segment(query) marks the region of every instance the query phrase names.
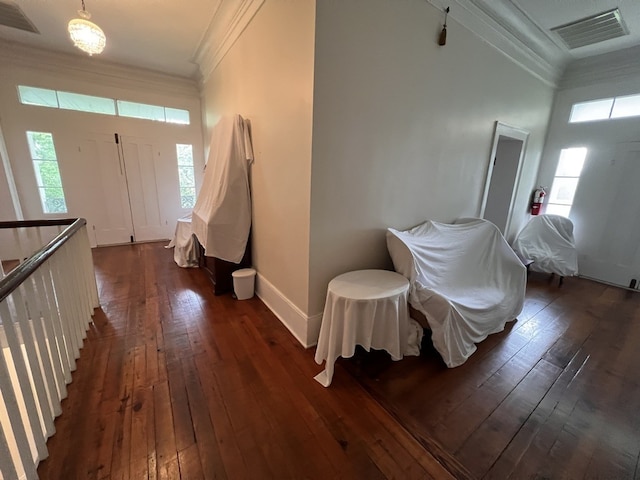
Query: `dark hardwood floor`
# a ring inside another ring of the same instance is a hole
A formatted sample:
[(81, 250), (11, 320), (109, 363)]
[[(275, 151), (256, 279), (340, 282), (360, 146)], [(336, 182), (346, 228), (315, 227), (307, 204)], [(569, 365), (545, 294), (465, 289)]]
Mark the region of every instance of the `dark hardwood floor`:
[(203, 271), (179, 268), (172, 262), (172, 251), (156, 243), (96, 249), (94, 255), (102, 308), (96, 312), (63, 406), (63, 413), (55, 422), (57, 433), (48, 441), (49, 457), (37, 468), (41, 479), (171, 479), (354, 478), (371, 479), (394, 478), (453, 478), (425, 449), (340, 366), (329, 389), (324, 388), (312, 379), (321, 369), (313, 360), (314, 349), (304, 350), (259, 299), (236, 301), (229, 296), (215, 297)]
[(53, 436), (48, 443), (50, 457), (38, 466), (42, 479), (377, 478), (639, 478), (640, 430), (640, 376), (638, 369), (640, 334), (640, 295), (581, 279), (566, 279), (562, 288), (537, 273), (530, 276), (524, 312), (502, 332), (487, 338), (464, 366), (448, 370), (426, 340), (422, 355), (393, 363), (383, 351), (339, 360), (331, 388), (325, 389), (312, 379), (321, 369), (313, 360), (314, 350), (304, 350), (258, 298), (239, 302), (229, 296), (215, 297), (203, 271), (179, 269), (161, 243), (96, 249), (94, 253), (102, 307), (96, 314)]
[(477, 352), (461, 367), (448, 370), (428, 341), (420, 357), (407, 358), (400, 362), (390, 362), (384, 353), (362, 356), (340, 361), (376, 398), (444, 464), (457, 469), (457, 476), (498, 479), (513, 478), (574, 478), (625, 479), (639, 478), (640, 432), (640, 350), (640, 294), (581, 279), (568, 278), (560, 289), (544, 275), (531, 274), (524, 311), (504, 332), (491, 336), (478, 346)]

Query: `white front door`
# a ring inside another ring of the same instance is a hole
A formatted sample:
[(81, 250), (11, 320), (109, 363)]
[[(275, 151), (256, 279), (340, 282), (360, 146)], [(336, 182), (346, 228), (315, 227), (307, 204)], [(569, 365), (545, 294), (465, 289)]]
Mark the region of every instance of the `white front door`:
[(95, 178), (91, 180), (92, 186), (91, 199), (87, 198), (87, 206), (91, 205), (94, 207), (87, 210), (87, 220), (92, 227), (96, 245), (104, 245), (126, 243), (131, 241), (134, 233), (124, 162), (118, 150), (114, 135), (92, 133), (85, 134), (80, 144), (81, 160), (83, 164), (92, 166)]
[(169, 202), (178, 200), (168, 193), (177, 189), (175, 159), (167, 151), (163, 152), (161, 146), (148, 139), (125, 136), (120, 136), (120, 151), (124, 163), (132, 217), (135, 241), (146, 241), (170, 238), (173, 232), (174, 224), (170, 226), (165, 213), (170, 210)]
[(577, 248), (580, 253), (579, 264), (581, 275), (623, 286), (629, 286), (631, 279), (640, 279), (640, 196), (637, 192), (637, 181), (640, 177), (640, 142), (625, 142), (612, 147), (595, 155), (589, 155), (581, 176), (570, 215), (575, 224), (575, 235)]
[(86, 186), (84, 210), (97, 245), (105, 245), (126, 243), (134, 241), (148, 241), (172, 238), (174, 222), (168, 222), (167, 212), (173, 212), (177, 188), (176, 184), (175, 159), (167, 152), (163, 152), (158, 143), (148, 139), (113, 134), (85, 133), (80, 141), (80, 161), (85, 169), (90, 166), (91, 178), (85, 178), (84, 182)]

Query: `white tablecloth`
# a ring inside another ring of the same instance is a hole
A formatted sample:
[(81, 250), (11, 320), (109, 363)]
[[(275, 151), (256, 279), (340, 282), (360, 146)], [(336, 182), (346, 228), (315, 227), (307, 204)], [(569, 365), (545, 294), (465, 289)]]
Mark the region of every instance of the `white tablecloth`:
[(407, 301), (408, 297), (409, 283), (406, 278), (394, 272), (382, 270), (361, 270), (347, 273), (334, 278), (329, 284), (315, 360), (319, 364), (326, 360), (325, 370), (314, 378), (327, 388), (332, 380), (335, 361), (340, 356), (345, 358), (353, 356), (356, 345), (360, 345), (368, 351), (372, 348), (386, 350), (394, 360), (399, 360), (407, 353), (409, 320)]

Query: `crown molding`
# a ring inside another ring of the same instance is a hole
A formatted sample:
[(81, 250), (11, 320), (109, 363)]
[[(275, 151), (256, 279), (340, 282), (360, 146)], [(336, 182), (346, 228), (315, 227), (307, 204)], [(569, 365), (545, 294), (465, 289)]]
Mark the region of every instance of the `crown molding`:
[(453, 5), (450, 1), (440, 0), (426, 0), (441, 11), (450, 4), (451, 8), (449, 17), (477, 35), (522, 68), (548, 85), (554, 87), (558, 85), (568, 57), (558, 45), (513, 2), (508, 0), (453, 0)]
[(227, 53), (263, 4), (265, 0), (219, 0), (211, 21), (196, 50), (194, 58), (200, 69), (200, 82), (204, 83)]
[(566, 89), (590, 85), (600, 83), (610, 83), (621, 80), (640, 78), (640, 46), (637, 46), (608, 53), (575, 60), (569, 64), (561, 81), (559, 87), (561, 89)]
[(166, 94), (194, 97), (198, 95), (198, 85), (195, 79), (175, 76), (159, 72), (104, 61), (98, 57), (92, 57), (78, 56), (66, 53), (38, 48), (15, 42), (0, 40), (0, 62), (6, 66), (22, 67), (54, 73), (63, 73), (67, 75), (77, 75), (89, 81), (124, 88), (151, 89)]

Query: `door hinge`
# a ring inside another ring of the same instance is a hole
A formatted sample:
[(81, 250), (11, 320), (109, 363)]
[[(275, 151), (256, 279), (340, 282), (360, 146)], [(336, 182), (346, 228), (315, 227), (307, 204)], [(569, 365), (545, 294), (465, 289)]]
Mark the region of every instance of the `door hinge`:
[(118, 144), (119, 144), (119, 135), (116, 133), (114, 134), (115, 138), (115, 143)]
[(134, 243), (134, 238), (132, 234), (130, 237), (130, 242), (133, 243)]

